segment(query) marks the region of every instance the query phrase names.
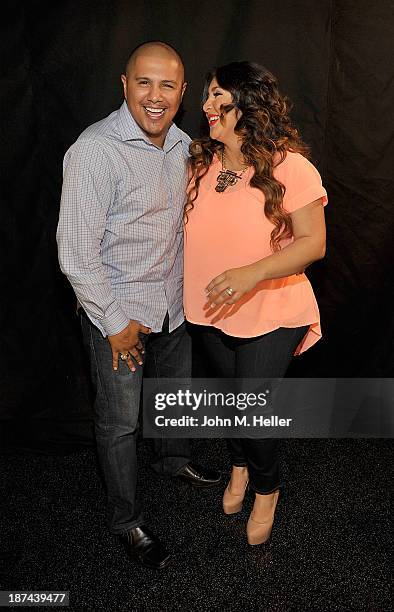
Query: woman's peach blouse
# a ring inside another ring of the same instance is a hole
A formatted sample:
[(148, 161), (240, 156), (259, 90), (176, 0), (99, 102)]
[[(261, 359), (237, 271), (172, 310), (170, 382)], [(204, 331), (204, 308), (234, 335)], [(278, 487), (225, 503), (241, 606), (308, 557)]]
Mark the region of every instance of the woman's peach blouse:
[[(321, 336), (319, 311), (311, 285), (305, 274), (291, 276), (260, 282), (254, 290), (245, 295), (234, 305), (224, 305), (213, 311), (207, 310), (206, 287), (212, 279), (228, 269), (244, 266), (271, 255), (270, 236), (273, 226), (264, 215), (264, 196), (261, 191), (248, 185), (254, 170), (249, 167), (234, 187), (228, 187), (222, 194), (215, 191), (217, 175), (222, 167), (216, 156), (207, 173), (200, 183), (198, 199), (194, 202), (194, 209), (188, 213), (188, 221), (185, 225), (184, 294), (184, 305), (186, 320), (196, 324), (215, 326), (230, 336), (241, 337), (255, 337), (282, 327), (292, 328), (309, 325), (309, 330), (294, 353), (302, 353), (318, 341)], [(321, 178), (315, 167), (300, 154), (288, 152), (284, 161), (274, 169), (274, 175), (286, 188), (283, 205), (286, 210), (291, 213), (317, 199), (323, 198), (323, 204), (327, 204), (327, 194), (322, 185)], [(282, 249), (294, 239), (281, 242)]]

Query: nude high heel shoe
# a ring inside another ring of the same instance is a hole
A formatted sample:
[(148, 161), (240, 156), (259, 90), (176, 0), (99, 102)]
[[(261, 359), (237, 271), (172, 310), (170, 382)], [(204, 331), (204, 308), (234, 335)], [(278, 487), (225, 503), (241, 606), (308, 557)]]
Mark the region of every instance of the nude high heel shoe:
[(254, 519), (252, 515), (256, 515), (255, 506), (253, 509), (247, 524), (247, 537), (249, 545), (258, 545), (267, 542), (271, 534), (274, 520), (275, 511), (279, 496), (279, 490), (274, 492), (274, 500), (271, 508), (267, 512), (266, 519), (262, 521)]
[[(233, 466), (230, 480), (224, 492), (223, 499), (223, 510), (225, 514), (233, 514), (238, 512), (241, 510), (244, 497), (248, 486), (249, 478), (246, 466)], [(236, 489), (240, 490), (243, 492), (236, 494), (230, 491), (230, 484), (234, 484), (234, 481), (237, 484)], [(242, 485), (245, 489), (242, 491)]]
[(246, 483), (244, 493), (236, 495), (230, 492), (228, 484), (223, 495), (223, 510), (226, 515), (237, 513), (241, 511), (243, 502), (248, 485), (248, 480)]

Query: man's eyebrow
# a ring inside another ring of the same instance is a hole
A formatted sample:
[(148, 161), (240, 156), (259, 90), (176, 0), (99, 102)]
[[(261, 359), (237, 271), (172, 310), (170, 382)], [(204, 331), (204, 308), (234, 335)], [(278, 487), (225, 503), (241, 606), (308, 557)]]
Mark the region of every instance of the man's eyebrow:
[[(171, 83), (176, 84), (177, 82), (176, 80), (164, 79), (159, 82), (164, 83)], [(135, 79), (138, 80), (145, 80), (150, 81), (151, 79), (152, 78), (141, 76), (136, 76)]]

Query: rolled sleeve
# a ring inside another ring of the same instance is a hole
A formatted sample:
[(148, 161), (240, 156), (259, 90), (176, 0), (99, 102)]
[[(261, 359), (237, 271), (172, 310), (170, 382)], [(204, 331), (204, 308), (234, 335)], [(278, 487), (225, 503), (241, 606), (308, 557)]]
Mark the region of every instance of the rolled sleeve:
[(284, 160), (275, 170), (275, 177), (286, 186), (286, 190), (283, 200), (283, 205), (286, 211), (291, 213), (304, 206), (322, 197), (323, 205), (327, 204), (328, 200), (326, 191), (322, 184), (322, 180), (318, 171), (312, 163), (300, 154), (289, 152)]

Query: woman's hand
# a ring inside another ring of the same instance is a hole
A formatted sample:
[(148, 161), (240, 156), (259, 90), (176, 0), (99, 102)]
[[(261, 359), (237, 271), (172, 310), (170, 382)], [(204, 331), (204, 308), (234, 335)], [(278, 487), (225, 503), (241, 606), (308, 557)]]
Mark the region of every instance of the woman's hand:
[(209, 307), (219, 306), (223, 304), (234, 304), (246, 293), (252, 291), (260, 281), (281, 278), (300, 273), (309, 265), (315, 261), (325, 256), (325, 228), (323, 204), (323, 200), (320, 198), (291, 213), (294, 241), (279, 251), (249, 265), (228, 270), (219, 275), (210, 282), (206, 289), (208, 296)]
[(223, 304), (234, 304), (245, 294), (254, 289), (256, 285), (261, 279), (258, 275), (253, 264), (237, 268), (231, 269), (224, 272), (213, 279), (206, 288), (208, 299), (209, 307), (214, 307)]

